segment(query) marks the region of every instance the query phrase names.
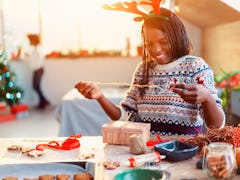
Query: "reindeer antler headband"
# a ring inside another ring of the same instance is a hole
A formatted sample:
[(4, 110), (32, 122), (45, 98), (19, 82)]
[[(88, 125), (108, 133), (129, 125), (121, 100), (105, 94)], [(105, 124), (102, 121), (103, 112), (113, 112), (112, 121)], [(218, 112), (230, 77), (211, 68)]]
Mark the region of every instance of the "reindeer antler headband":
[[(146, 1), (142, 1), (138, 3), (134, 1), (130, 2), (121, 2), (115, 3), (111, 5), (105, 4), (103, 6), (104, 9), (110, 10), (114, 10), (123, 11), (140, 15), (140, 16), (134, 18), (135, 21), (139, 21), (147, 19), (153, 17), (159, 17), (165, 19), (165, 20), (169, 20), (169, 16), (160, 14), (161, 13), (160, 8), (160, 4), (162, 0), (148, 0)], [(149, 14), (146, 13), (141, 11), (136, 7), (139, 5), (149, 5), (153, 7), (153, 12), (152, 12)]]

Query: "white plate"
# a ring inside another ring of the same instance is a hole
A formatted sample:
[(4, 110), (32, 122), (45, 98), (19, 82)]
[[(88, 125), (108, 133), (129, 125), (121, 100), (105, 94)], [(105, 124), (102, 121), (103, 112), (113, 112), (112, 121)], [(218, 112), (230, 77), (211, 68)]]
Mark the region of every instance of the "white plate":
[(59, 174), (69, 174), (72, 178), (74, 174), (87, 172), (87, 170), (86, 170), (81, 167), (77, 165), (64, 163), (41, 163), (39, 164), (16, 164), (0, 165), (0, 178), (2, 178), (12, 176), (19, 178), (19, 180), (23, 179), (24, 178), (37, 178), (42, 175), (47, 174), (53, 175), (55, 176)]

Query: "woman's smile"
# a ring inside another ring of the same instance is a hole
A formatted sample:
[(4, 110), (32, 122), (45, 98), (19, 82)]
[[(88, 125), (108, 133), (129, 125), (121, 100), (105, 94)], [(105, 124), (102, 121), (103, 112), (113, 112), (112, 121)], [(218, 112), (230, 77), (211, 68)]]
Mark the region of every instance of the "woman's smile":
[(148, 51), (154, 60), (156, 60), (158, 64), (166, 64), (170, 62), (171, 62), (170, 50), (170, 46), (166, 38), (165, 33), (160, 30), (155, 28), (149, 27), (147, 27), (144, 29), (145, 33), (145, 39), (146, 47)]

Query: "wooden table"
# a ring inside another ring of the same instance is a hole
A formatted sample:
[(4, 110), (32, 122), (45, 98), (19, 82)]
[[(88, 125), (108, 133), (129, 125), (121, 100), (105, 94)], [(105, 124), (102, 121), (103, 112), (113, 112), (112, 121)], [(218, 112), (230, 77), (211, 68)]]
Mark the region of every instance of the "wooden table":
[[(43, 157), (35, 158), (30, 158), (16, 154), (10, 154), (7, 150), (7, 146), (14, 144), (19, 144), (31, 146), (35, 147), (35, 145), (49, 142), (51, 140), (56, 140), (61, 143), (65, 138), (44, 138), (39, 139), (35, 138), (24, 139), (20, 138), (0, 138), (0, 165), (6, 164), (29, 163), (57, 162), (79, 162), (83, 161), (80, 157), (85, 154), (90, 153), (94, 153), (96, 157), (84, 161), (90, 162), (94, 162), (93, 165), (97, 162), (110, 161), (120, 161), (121, 166), (114, 170), (106, 170), (101, 166), (95, 168), (95, 172), (99, 172), (101, 173), (98, 177), (102, 176), (106, 180), (113, 180), (114, 175), (124, 170), (129, 169), (129, 165), (128, 158), (133, 156), (136, 160), (138, 168), (146, 161), (154, 161), (156, 157), (154, 152), (149, 149), (149, 153), (142, 155), (133, 155), (129, 153), (129, 146), (110, 145), (102, 143), (102, 136), (87, 136), (80, 138), (81, 148), (75, 149), (68, 151), (58, 151), (50, 149), (46, 149), (46, 153)], [(207, 180), (207, 178), (202, 170), (196, 169), (196, 163), (198, 159), (196, 156), (191, 159), (174, 163), (162, 159), (161, 163), (156, 169), (166, 170), (171, 173), (171, 180), (190, 179)], [(240, 176), (236, 176), (232, 179), (235, 180), (240, 179)], [(101, 180), (99, 177), (97, 180)]]

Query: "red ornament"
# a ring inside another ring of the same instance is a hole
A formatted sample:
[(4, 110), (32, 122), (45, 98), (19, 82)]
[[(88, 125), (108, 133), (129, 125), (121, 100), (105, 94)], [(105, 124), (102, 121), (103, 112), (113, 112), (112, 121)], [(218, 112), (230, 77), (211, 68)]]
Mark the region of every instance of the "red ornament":
[(8, 67), (4, 67), (3, 70), (4, 74), (5, 73), (9, 71)]

